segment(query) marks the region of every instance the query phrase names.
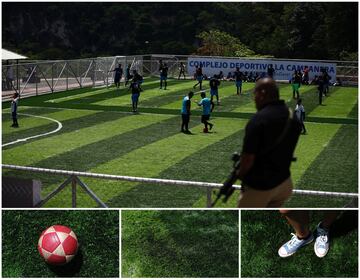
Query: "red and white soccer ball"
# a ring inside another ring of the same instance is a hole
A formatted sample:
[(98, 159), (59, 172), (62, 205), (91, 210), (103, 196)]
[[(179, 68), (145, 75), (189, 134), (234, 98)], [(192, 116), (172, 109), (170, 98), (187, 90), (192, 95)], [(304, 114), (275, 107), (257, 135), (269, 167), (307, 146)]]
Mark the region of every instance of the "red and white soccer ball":
[(78, 248), (78, 241), (76, 236), (74, 232), (68, 227), (60, 225), (53, 225), (42, 232), (38, 242), (38, 250), (40, 254), (45, 260), (48, 263), (54, 265), (63, 265), (69, 262), (73, 259), (77, 252)]

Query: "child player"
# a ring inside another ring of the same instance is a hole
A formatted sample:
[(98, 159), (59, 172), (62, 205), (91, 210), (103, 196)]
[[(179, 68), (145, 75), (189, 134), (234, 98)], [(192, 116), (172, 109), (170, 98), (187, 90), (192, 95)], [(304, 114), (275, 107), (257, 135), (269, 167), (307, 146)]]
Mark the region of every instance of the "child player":
[(213, 124), (212, 124), (208, 122), (210, 119), (210, 113), (212, 112), (214, 107), (214, 103), (206, 97), (206, 93), (203, 91), (201, 92), (201, 96), (202, 100), (198, 103), (199, 106), (203, 106), (203, 112), (201, 117), (201, 121), (204, 125), (205, 126), (203, 130), (204, 133), (208, 133), (208, 125), (210, 131), (213, 127)]
[(210, 84), (210, 88), (211, 102), (213, 102), (214, 95), (215, 97), (216, 95), (217, 105), (219, 105), (220, 104), (218, 92), (218, 88), (220, 84), (220, 82), (217, 77), (217, 75), (215, 75), (210, 79), (209, 86)]

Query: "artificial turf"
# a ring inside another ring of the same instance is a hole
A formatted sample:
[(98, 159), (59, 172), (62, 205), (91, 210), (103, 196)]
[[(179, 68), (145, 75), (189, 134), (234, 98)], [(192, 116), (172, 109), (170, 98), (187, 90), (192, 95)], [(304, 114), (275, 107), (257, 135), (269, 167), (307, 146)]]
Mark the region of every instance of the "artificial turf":
[[(330, 231), (330, 249), (327, 255), (323, 258), (319, 258), (315, 255), (313, 243), (302, 248), (292, 256), (285, 258), (278, 257), (278, 249), (286, 242), (291, 239), (290, 233), (294, 232), (292, 228), (281, 215), (278, 211), (257, 211), (243, 210), (241, 213), (241, 276), (245, 278), (256, 277), (275, 277), (298, 278), (347, 277), (358, 278), (358, 212), (349, 210), (343, 212), (334, 223)], [(325, 211), (313, 210), (310, 216), (310, 229), (314, 230), (322, 218)]]
[(151, 278), (166, 277), (170, 278), (185, 277), (200, 277), (204, 278), (215, 277), (228, 277), (239, 278), (239, 249), (238, 244), (239, 236), (238, 211), (140, 211), (128, 210), (122, 212), (122, 277)]
[[(58, 211), (54, 210), (42, 211), (24, 211), (2, 210), (2, 277), (20, 278), (41, 277), (119, 277), (119, 211), (83, 211), (79, 210), (75, 211)], [(79, 249), (77, 254), (71, 262), (64, 266), (53, 266), (46, 264), (38, 252), (37, 247), (38, 240), (43, 230), (55, 224), (65, 225), (71, 228), (77, 236), (79, 244)]]
[[(200, 119), (201, 109), (193, 102), (193, 114), (190, 124), (193, 135), (180, 134), (180, 107), (182, 96), (192, 89), (193, 81), (183, 81), (169, 80), (168, 90), (159, 90), (157, 79), (146, 79), (143, 87), (145, 91), (141, 94), (139, 106), (140, 114), (130, 114), (130, 93), (124, 88), (80, 89), (28, 98), (21, 100), (19, 112), (29, 114), (49, 117), (61, 121), (64, 127), (55, 134), (3, 147), (3, 163), (10, 164), (111, 174), (213, 182), (223, 182), (231, 169), (230, 155), (235, 151), (241, 151), (242, 140), (246, 123), (256, 110), (251, 93), (254, 83), (244, 83), (242, 96), (236, 96), (234, 82), (223, 82), (219, 90), (221, 105), (216, 106), (211, 120), (215, 125), (212, 133), (203, 134)], [(332, 87), (329, 95), (324, 101), (325, 106), (318, 106), (316, 88), (312, 86), (303, 86), (300, 90), (309, 121), (305, 124), (309, 134), (301, 136), (295, 152), (297, 160), (291, 167), (292, 177), (296, 188), (327, 191), (348, 192), (357, 192), (358, 157), (357, 136), (357, 88)], [(81, 178), (104, 202), (113, 207), (205, 207), (206, 197), (204, 189), (130, 183), (86, 178)], [(11, 121), (8, 107), (10, 103), (3, 103), (3, 127), (2, 138), (4, 143), (53, 130), (57, 125), (49, 120), (19, 115), (20, 129), (9, 128)], [(293, 196), (286, 206), (293, 207), (342, 207), (349, 201), (341, 198), (320, 198)], [(3, 176), (15, 176), (42, 180), (43, 185), (42, 195), (46, 195), (66, 178), (3, 169)], [(44, 206), (50, 207), (71, 206), (70, 190), (65, 190)], [(290, 85), (280, 84), (280, 94), (290, 107), (295, 107)], [(97, 205), (83, 193), (78, 194), (78, 207), (92, 207)], [(234, 207), (237, 203), (235, 197), (226, 204), (218, 203), (218, 207)], [(196, 93), (192, 101), (200, 99)], [(208, 87), (204, 81), (204, 88)]]

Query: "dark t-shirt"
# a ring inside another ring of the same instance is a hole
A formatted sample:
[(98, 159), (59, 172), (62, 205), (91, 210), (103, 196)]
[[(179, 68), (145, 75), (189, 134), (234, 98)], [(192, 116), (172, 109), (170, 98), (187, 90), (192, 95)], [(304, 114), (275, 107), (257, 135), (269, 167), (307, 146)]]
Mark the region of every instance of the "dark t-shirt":
[(123, 72), (123, 69), (119, 67), (114, 69), (116, 77), (117, 76), (122, 76)]
[(234, 74), (235, 80), (238, 81), (242, 81), (243, 73), (240, 71), (235, 71)]
[(166, 77), (168, 74), (168, 67), (166, 66), (162, 66), (161, 69), (160, 73), (162, 74), (160, 75)]
[(255, 160), (254, 164), (247, 174), (243, 177), (243, 184), (259, 190), (269, 190), (279, 185), (290, 176), (290, 166), (295, 148), (301, 131), (301, 127), (299, 121), (295, 118), (292, 119), (288, 130), (282, 140), (278, 143), (279, 139), (285, 128), (289, 115), (289, 111), (283, 100), (279, 100), (268, 104), (254, 115), (247, 125), (244, 140), (242, 153), (255, 154)]
[(132, 94), (139, 94), (140, 92), (140, 88), (138, 83), (136, 82), (132, 82), (130, 85), (130, 87)]
[(220, 84), (219, 80), (218, 80), (214, 78), (212, 78), (209, 83), (210, 83), (210, 88), (215, 90), (219, 88), (218, 87)]
[(269, 67), (267, 71), (267, 74), (271, 77), (273, 77), (273, 75), (275, 71), (276, 70), (272, 67)]

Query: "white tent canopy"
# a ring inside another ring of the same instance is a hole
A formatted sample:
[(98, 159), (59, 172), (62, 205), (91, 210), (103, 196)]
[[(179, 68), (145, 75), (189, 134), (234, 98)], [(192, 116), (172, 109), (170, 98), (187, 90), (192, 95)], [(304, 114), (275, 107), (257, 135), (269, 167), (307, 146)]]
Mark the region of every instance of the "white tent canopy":
[(21, 55), (7, 50), (6, 49), (2, 49), (2, 60), (15, 60), (26, 59), (27, 57)]

